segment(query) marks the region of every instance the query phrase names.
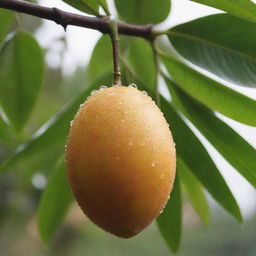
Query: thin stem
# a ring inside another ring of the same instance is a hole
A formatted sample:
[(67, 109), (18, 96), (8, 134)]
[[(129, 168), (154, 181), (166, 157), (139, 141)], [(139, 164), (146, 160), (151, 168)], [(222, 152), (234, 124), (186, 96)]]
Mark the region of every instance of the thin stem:
[(152, 43), (151, 41), (152, 52), (153, 50), (154, 61), (156, 73), (155, 82), (155, 89), (154, 91), (155, 95), (156, 103), (160, 108), (160, 98), (159, 87), (158, 76), (160, 67), (159, 62), (158, 53), (156, 48), (155, 39)]
[(111, 19), (110, 23), (111, 29), (111, 35), (110, 33), (112, 43), (113, 53), (113, 57), (114, 71), (113, 73), (114, 77), (113, 82), (113, 86), (121, 86), (121, 76), (119, 60), (119, 44), (118, 27), (118, 23), (117, 19), (113, 18), (115, 19)]
[[(83, 27), (100, 31), (102, 33), (106, 33), (110, 34), (111, 30), (109, 24), (109, 20), (103, 17), (90, 17), (63, 11), (57, 8), (51, 8), (42, 6), (28, 2), (19, 0), (0, 0), (0, 8), (7, 9), (23, 13), (53, 21), (61, 25), (65, 30), (68, 25)], [(126, 35), (140, 37), (144, 38), (151, 41), (154, 36), (152, 32), (152, 25), (143, 25), (141, 26), (118, 22), (118, 33)]]

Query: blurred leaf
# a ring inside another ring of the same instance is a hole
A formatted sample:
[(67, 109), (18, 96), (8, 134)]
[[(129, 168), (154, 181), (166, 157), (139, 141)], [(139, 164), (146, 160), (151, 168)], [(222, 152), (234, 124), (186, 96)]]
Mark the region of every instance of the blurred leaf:
[(111, 73), (112, 73), (113, 66), (112, 53), (112, 47), (110, 37), (107, 35), (103, 35), (98, 41), (94, 49), (89, 63), (88, 70), (89, 82), (93, 82), (98, 79), (98, 77)]
[(163, 97), (161, 100), (161, 108), (163, 112), (173, 134), (176, 145), (177, 154), (179, 155), (187, 166), (218, 203), (240, 222), (242, 221), (242, 217), (237, 203), (225, 181), (218, 170), (208, 153), (202, 144), (199, 140), (187, 125), (176, 112), (170, 103), (168, 103)]
[(18, 32), (14, 37), (7, 42), (0, 53), (0, 100), (3, 109), (8, 118), (15, 128), (17, 132), (22, 129), (29, 117), (39, 94), (43, 80), (44, 70), (43, 54), (41, 48), (32, 36), (23, 32)]
[(127, 60), (131, 65), (134, 71), (137, 75), (138, 79), (140, 79), (146, 86), (152, 90), (154, 90), (156, 78), (156, 72), (153, 53), (150, 44), (146, 40), (137, 38), (131, 38), (130, 41), (128, 53)]
[(46, 187), (40, 200), (38, 211), (38, 218), (37, 222), (40, 235), (44, 243), (48, 243), (52, 236), (53, 236), (54, 232), (61, 222), (65, 215), (70, 205), (73, 200), (73, 196), (71, 190), (67, 181), (66, 169), (65, 164), (63, 158), (60, 164), (59, 163), (48, 179), (48, 183)]
[(7, 10), (1, 9), (0, 12), (0, 40), (1, 42), (8, 31), (9, 28), (12, 23), (13, 19), (13, 12)]
[(127, 1), (121, 0), (115, 0), (115, 4), (118, 12), (121, 17), (126, 21), (130, 23), (137, 24), (156, 24), (161, 22), (165, 20), (167, 17), (170, 11), (171, 7), (171, 1), (169, 0), (131, 0)]
[(170, 58), (164, 57), (162, 59), (168, 71), (176, 83), (180, 87), (188, 94), (210, 108), (219, 112), (239, 122), (252, 126), (256, 126), (256, 116), (255, 112), (256, 108), (256, 101), (237, 92), (221, 84), (198, 72), (181, 62), (173, 58), (169, 57)]
[(2, 118), (0, 114), (0, 141), (7, 142), (9, 142), (10, 132), (10, 128), (5, 122)]
[(97, 16), (99, 15), (98, 8), (99, 10), (99, 7), (98, 0), (62, 0), (65, 2), (75, 8), (83, 12)]
[(187, 117), (212, 144), (229, 163), (235, 168), (256, 188), (256, 150), (249, 144), (238, 134), (224, 122), (218, 118), (208, 109), (199, 103), (195, 101), (184, 93), (176, 86), (172, 83), (167, 81), (168, 86), (171, 91), (173, 100), (176, 107)]
[(100, 83), (103, 81), (110, 81), (109, 77), (105, 77), (100, 79), (78, 96), (65, 106), (35, 133), (28, 141), (16, 148), (16, 149), (12, 155), (0, 165), (0, 173), (5, 171), (18, 162), (23, 160), (28, 157), (31, 157), (37, 153), (48, 148), (57, 143), (63, 143), (63, 152), (64, 150), (64, 144), (66, 140), (70, 126), (70, 122), (74, 117), (78, 109), (80, 104), (84, 102), (85, 98), (90, 95), (91, 91), (99, 88)]
[(202, 187), (200, 183), (188, 167), (180, 157), (177, 157), (177, 172), (179, 175), (181, 182), (184, 186), (185, 191), (194, 208), (203, 222), (207, 225), (209, 224), (209, 210), (207, 201)]
[(201, 18), (175, 27), (170, 30), (169, 38), (173, 45), (181, 55), (190, 61), (220, 77), (236, 84), (243, 86), (256, 87), (256, 53), (255, 49), (256, 43), (256, 23), (252, 23), (226, 14), (218, 14)]
[(196, 2), (216, 8), (227, 12), (231, 14), (250, 21), (256, 22), (256, 5), (250, 0), (235, 0), (237, 1), (231, 0), (191, 0), (195, 2)]
[(182, 204), (181, 199), (180, 186), (179, 181), (177, 173), (176, 176), (173, 189), (171, 193), (170, 198), (163, 212), (158, 216), (157, 221), (158, 226), (159, 230), (165, 241), (170, 248), (173, 252), (177, 252), (179, 247), (181, 238), (182, 222)]

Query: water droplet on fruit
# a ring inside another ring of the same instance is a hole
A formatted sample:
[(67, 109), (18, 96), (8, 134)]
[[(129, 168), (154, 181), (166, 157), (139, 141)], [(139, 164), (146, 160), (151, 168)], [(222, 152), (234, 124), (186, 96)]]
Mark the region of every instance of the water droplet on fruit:
[(71, 128), (72, 126), (74, 121), (72, 120), (70, 123)]
[(163, 208), (160, 212), (161, 215), (163, 212)]
[(147, 96), (149, 94), (145, 91), (143, 91), (141, 92)]
[(136, 90), (137, 86), (137, 85), (133, 83), (132, 83), (127, 87), (131, 88), (135, 88)]
[(152, 167), (155, 167), (157, 162), (155, 161), (154, 160), (151, 164)]
[(80, 104), (80, 108), (83, 107), (83, 104)]
[(103, 85), (103, 86), (100, 87), (100, 91), (104, 90), (105, 89), (109, 87)]
[(95, 94), (97, 91), (98, 90), (93, 90), (91, 93), (91, 95)]

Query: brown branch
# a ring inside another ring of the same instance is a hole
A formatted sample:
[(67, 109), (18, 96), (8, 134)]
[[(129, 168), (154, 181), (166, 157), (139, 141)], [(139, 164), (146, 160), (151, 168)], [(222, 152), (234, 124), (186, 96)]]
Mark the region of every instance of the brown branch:
[[(110, 21), (109, 17), (91, 17), (85, 16), (63, 11), (59, 9), (55, 8), (44, 7), (39, 5), (19, 0), (0, 0), (0, 8), (7, 9), (27, 14), (56, 22), (56, 23), (61, 25), (65, 29), (69, 25), (77, 26), (97, 30), (103, 33), (111, 34)], [(129, 24), (118, 22), (118, 33), (121, 34), (140, 37), (151, 40), (155, 37), (152, 31), (152, 25), (145, 25), (141, 26)]]

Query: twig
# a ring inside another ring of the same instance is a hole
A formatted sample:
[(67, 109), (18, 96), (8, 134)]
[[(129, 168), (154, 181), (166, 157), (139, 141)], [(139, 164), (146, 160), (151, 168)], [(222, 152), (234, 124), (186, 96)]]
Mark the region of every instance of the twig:
[[(44, 7), (37, 4), (32, 3), (19, 0), (0, 0), (0, 8), (8, 9), (11, 10), (50, 20), (54, 21), (59, 24), (65, 29), (69, 25), (77, 26), (97, 30), (103, 33), (111, 33), (111, 29), (109, 25), (109, 19), (104, 18), (100, 17), (90, 17), (63, 11), (57, 8)], [(118, 22), (118, 33), (121, 34), (140, 37), (150, 40), (155, 37), (154, 33), (152, 29), (152, 25), (145, 25), (141, 26)]]

